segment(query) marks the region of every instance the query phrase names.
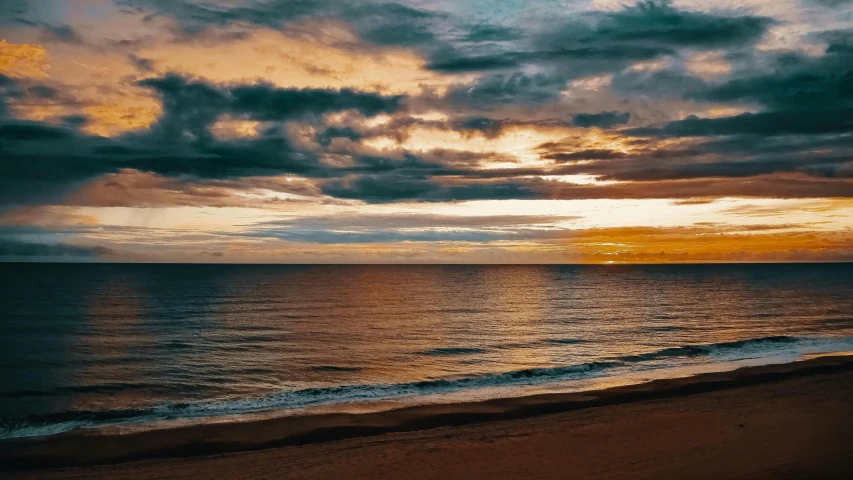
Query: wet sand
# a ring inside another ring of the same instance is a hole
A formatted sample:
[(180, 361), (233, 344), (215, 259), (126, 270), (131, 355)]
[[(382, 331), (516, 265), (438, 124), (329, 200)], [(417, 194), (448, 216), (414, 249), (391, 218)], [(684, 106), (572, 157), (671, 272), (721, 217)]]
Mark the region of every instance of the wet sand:
[(283, 418), (234, 424), (204, 425), (123, 435), (106, 435), (82, 431), (44, 438), (0, 442), (0, 464), (3, 478), (118, 478), (122, 479), (215, 478), (255, 479), (350, 478), (600, 478), (849, 478), (853, 469), (853, 358), (839, 355), (782, 365), (755, 367), (576, 394), (553, 394), (462, 404), (424, 406), (367, 414), (341, 414)]

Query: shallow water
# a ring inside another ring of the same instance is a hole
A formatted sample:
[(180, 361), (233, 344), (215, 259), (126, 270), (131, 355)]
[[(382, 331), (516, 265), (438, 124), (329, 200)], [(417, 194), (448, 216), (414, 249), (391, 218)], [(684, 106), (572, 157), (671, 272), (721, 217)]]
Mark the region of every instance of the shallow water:
[(686, 369), (724, 369), (739, 362), (764, 363), (793, 360), (805, 354), (853, 350), (853, 264), (613, 266), (337, 266), (0, 264), (0, 438), (56, 433), (76, 427), (124, 425), (321, 407), (334, 410), (356, 402), (394, 401), (398, 404), (522, 394), (529, 391), (572, 389), (629, 378), (683, 374)]

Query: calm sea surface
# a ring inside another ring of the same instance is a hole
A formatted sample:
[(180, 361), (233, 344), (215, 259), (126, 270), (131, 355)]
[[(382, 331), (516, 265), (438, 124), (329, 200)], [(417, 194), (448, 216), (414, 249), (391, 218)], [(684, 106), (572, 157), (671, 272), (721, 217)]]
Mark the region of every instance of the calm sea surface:
[(853, 264), (638, 266), (324, 266), (0, 264), (0, 438), (52, 434), (78, 427), (143, 428), (159, 425), (331, 410), (355, 411), (418, 403), (466, 400), (548, 391), (569, 391), (753, 364), (789, 361), (808, 354), (853, 350)]

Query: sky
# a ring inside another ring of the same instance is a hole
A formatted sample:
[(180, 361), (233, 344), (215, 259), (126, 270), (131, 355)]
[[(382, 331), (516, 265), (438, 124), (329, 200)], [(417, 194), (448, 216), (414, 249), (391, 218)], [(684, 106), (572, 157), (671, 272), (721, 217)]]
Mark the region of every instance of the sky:
[(608, 0), (214, 0), (1, 0), (0, 5), (0, 261), (66, 261), (338, 263), (607, 263), (852, 261), (853, 252), (853, 0), (688, 0), (656, 1)]

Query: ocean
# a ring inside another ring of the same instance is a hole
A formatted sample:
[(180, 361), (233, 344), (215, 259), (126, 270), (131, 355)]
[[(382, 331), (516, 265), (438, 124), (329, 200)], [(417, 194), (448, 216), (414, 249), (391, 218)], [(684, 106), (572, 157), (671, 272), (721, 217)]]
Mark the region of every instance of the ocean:
[(417, 404), (465, 401), (548, 392), (577, 391), (753, 365), (786, 362), (812, 355), (853, 350), (853, 264), (768, 264), (552, 266), (376, 265), (0, 264), (0, 438), (51, 435), (77, 428), (132, 430), (320, 412), (359, 412)]

